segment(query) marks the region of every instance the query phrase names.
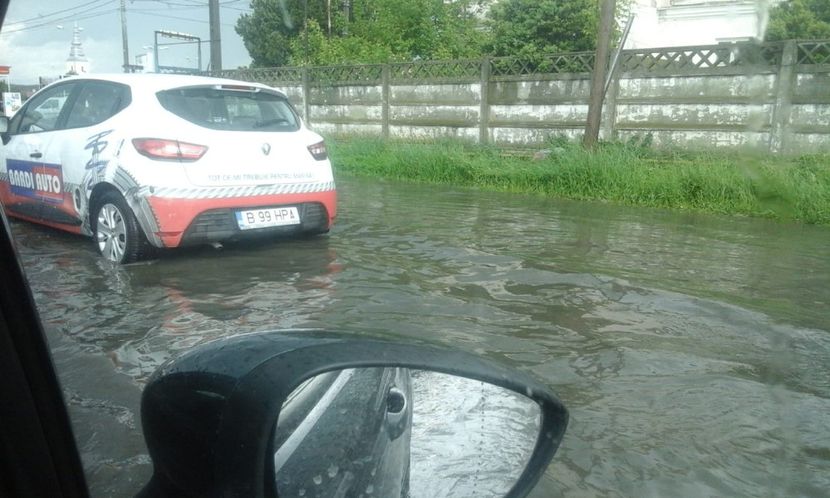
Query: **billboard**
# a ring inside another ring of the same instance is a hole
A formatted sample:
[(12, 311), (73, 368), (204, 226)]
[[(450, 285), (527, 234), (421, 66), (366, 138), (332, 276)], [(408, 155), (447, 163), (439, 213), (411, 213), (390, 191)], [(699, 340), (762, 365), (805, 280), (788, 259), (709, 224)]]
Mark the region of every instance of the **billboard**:
[(10, 117), (21, 107), (22, 103), (21, 94), (18, 92), (4, 92), (2, 95), (3, 111), (6, 116)]

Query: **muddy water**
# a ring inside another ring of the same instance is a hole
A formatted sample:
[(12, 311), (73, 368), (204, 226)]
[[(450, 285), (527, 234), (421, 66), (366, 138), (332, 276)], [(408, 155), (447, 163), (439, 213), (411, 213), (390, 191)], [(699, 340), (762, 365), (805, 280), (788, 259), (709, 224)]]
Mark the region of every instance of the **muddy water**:
[(571, 424), (562, 447), (537, 489), (536, 496), (820, 496), (830, 487), (830, 228), (626, 208), (595, 203), (558, 202), (538, 197), (349, 179), (339, 181), (341, 217), (332, 235), (318, 239), (177, 252), (150, 263), (115, 269), (99, 260), (90, 241), (21, 223), (12, 224), (60, 370), (93, 491), (96, 496), (122, 496), (135, 492), (151, 472), (141, 437), (138, 408), (142, 383), (160, 362), (201, 342), (238, 332), (293, 327), (325, 327), (357, 332), (373, 331), (397, 338), (415, 337), (481, 354), (531, 372), (557, 392), (571, 411)]

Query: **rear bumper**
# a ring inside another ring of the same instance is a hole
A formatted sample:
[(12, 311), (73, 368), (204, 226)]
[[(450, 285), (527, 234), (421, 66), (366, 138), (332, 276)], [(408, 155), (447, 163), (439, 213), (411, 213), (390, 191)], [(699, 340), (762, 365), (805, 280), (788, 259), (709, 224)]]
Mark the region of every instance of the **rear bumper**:
[[(330, 190), (321, 192), (206, 199), (174, 198), (150, 196), (145, 199), (154, 216), (158, 229), (148, 238), (160, 241), (162, 246), (170, 248), (195, 244), (252, 238), (260, 236), (326, 232), (330, 229), (336, 216), (336, 190)], [(295, 225), (248, 230), (239, 230), (234, 213), (241, 209), (250, 209), (278, 206), (296, 206), (300, 215), (301, 224)]]

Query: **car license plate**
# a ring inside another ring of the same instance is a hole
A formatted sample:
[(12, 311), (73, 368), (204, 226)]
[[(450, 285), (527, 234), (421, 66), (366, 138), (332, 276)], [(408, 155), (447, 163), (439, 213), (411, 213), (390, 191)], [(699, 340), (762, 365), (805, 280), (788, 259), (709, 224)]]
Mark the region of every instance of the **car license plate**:
[(235, 213), (238, 225), (241, 230), (300, 224), (301, 221), (296, 207), (276, 207), (272, 208), (238, 211)]

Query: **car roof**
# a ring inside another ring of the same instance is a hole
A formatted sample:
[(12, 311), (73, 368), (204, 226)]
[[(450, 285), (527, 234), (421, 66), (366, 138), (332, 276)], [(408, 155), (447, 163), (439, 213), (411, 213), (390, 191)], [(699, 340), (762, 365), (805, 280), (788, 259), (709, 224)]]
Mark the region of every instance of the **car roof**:
[(117, 73), (105, 74), (91, 74), (80, 76), (73, 76), (62, 79), (54, 83), (70, 81), (109, 81), (128, 85), (135, 91), (153, 93), (167, 89), (191, 86), (214, 85), (242, 85), (270, 90), (285, 97), (284, 93), (260, 83), (207, 76), (152, 73)]

